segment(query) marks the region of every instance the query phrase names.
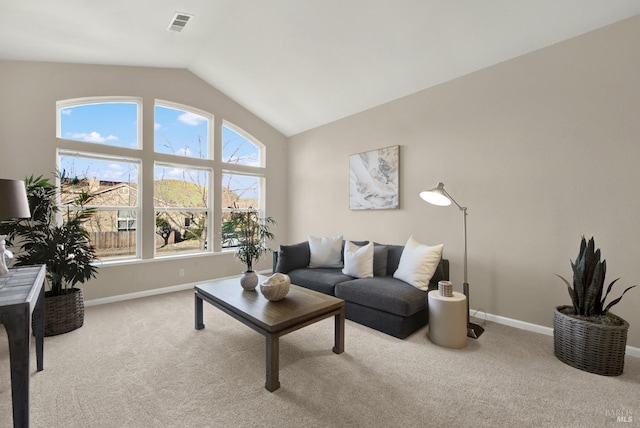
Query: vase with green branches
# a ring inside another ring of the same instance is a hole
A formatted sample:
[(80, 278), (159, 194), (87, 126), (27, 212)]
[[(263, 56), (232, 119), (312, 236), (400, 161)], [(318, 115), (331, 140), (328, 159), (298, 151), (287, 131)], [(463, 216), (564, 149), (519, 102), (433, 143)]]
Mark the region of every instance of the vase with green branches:
[(253, 269), (254, 264), (258, 262), (259, 258), (267, 251), (266, 241), (274, 239), (274, 235), (269, 228), (277, 223), (272, 217), (261, 218), (257, 210), (247, 210), (245, 211), (234, 211), (229, 214), (228, 218), (224, 221), (222, 229), (223, 233), (223, 246), (236, 248), (235, 255), (247, 268), (241, 280), (242, 286), (246, 289), (254, 289), (257, 285), (257, 277)]

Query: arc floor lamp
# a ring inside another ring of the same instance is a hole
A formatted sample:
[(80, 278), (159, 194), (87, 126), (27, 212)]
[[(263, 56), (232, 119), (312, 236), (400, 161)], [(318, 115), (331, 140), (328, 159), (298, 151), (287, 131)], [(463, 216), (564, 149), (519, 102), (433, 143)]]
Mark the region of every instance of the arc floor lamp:
[(484, 328), (476, 324), (470, 322), (469, 297), (469, 289), (467, 263), (467, 228), (466, 224), (467, 212), (467, 207), (464, 207), (457, 203), (444, 188), (444, 184), (440, 182), (437, 187), (420, 193), (420, 197), (425, 201), (431, 204), (439, 206), (448, 206), (453, 202), (463, 213), (464, 248), (464, 273), (463, 292), (467, 299), (467, 336), (476, 339), (484, 332)]

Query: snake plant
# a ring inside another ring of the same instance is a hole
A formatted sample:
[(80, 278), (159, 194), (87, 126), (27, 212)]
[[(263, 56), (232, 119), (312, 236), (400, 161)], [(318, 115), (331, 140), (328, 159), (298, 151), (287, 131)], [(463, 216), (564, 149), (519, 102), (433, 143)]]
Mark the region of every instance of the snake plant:
[(603, 292), (605, 283), (606, 267), (606, 260), (600, 261), (601, 257), (600, 249), (595, 250), (595, 244), (593, 236), (587, 244), (586, 238), (582, 237), (579, 254), (575, 261), (571, 263), (573, 271), (573, 286), (562, 276), (555, 274), (565, 282), (572, 300), (575, 315), (590, 317), (592, 316), (605, 315), (611, 307), (620, 302), (624, 294), (632, 288), (636, 287), (635, 285), (627, 288), (617, 299), (611, 301), (605, 307), (605, 302), (613, 286), (620, 278), (613, 280), (608, 286), (606, 291), (603, 297)]

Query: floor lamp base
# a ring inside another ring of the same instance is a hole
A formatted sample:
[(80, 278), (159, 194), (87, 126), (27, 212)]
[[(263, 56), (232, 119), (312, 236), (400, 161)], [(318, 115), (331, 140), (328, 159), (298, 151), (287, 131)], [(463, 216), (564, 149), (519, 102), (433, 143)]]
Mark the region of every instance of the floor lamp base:
[(479, 325), (473, 323), (469, 323), (468, 325), (467, 332), (467, 337), (468, 337), (476, 339), (480, 337), (484, 331), (484, 328)]

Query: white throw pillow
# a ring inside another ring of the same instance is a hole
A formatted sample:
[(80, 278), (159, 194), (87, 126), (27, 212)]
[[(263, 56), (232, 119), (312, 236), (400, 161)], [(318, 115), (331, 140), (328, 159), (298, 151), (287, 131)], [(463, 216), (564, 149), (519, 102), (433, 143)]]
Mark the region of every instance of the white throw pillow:
[(423, 245), (418, 242), (411, 236), (408, 240), (401, 255), (398, 267), (393, 276), (394, 277), (410, 284), (415, 287), (424, 291), (428, 289), (429, 283), (440, 261), (443, 248), (443, 244), (432, 246)]
[(311, 236), (308, 237), (310, 252), (310, 259), (309, 268), (315, 268), (323, 267), (340, 268), (343, 266), (341, 257), (343, 236), (341, 234), (333, 237), (322, 237), (322, 238)]
[(351, 276), (357, 278), (369, 278), (373, 277), (373, 269), (374, 247), (372, 242), (364, 246), (359, 246), (349, 241), (347, 241), (345, 245), (344, 256), (344, 267), (342, 271), (345, 275)]

